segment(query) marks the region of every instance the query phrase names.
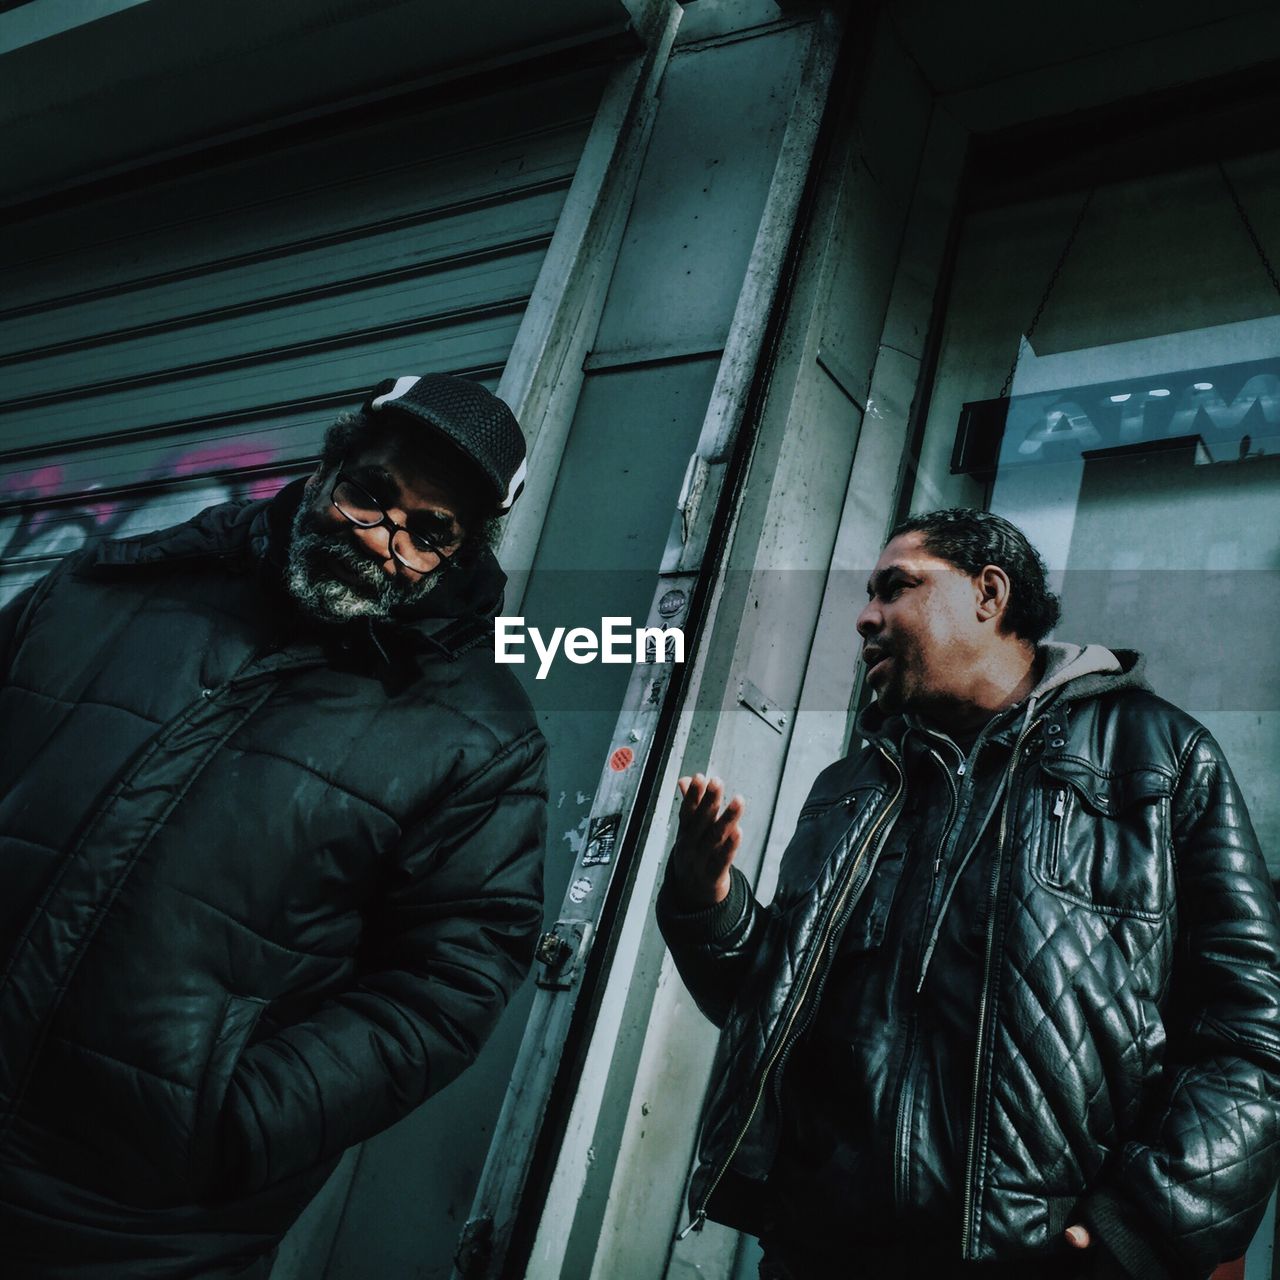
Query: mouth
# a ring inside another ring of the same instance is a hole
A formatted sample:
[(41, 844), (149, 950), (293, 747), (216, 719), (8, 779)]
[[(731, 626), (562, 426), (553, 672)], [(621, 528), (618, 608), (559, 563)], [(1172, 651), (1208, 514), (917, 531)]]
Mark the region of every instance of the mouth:
[(368, 579), (347, 563), (341, 556), (327, 549), (322, 553), (324, 569), (359, 594), (370, 599), (377, 599), (378, 592)]
[(863, 649), (862, 654), (863, 661), (866, 666), (866, 678), (869, 680), (891, 660), (891, 656), (885, 650), (869, 646)]

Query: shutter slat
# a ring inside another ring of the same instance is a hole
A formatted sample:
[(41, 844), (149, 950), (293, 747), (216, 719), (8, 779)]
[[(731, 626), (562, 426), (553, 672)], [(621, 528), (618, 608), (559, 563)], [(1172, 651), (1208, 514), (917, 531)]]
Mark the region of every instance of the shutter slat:
[(232, 372), (239, 366), (406, 331), (426, 332), (455, 324), (461, 327), (491, 311), (503, 316), (513, 305), (523, 311), (545, 252), (545, 239), (531, 249), (489, 262), (466, 263), (460, 270), (435, 272), (427, 279), (396, 280), (390, 285), (361, 286), (359, 282), (336, 294), (294, 302), (287, 299), (267, 309), (239, 312), (230, 324), (222, 315), (129, 340), (110, 340), (95, 344), (70, 366), (65, 353), (23, 361), (4, 368), (0, 404), (0, 433), (6, 416), (54, 401), (100, 394), (111, 389), (179, 378), (217, 367)]
[(604, 70), (595, 69), (366, 127), (8, 227), (0, 242), (0, 601), (94, 535), (127, 536), (185, 519), (212, 502), (265, 495), (313, 468), (327, 426), (383, 376), (436, 371), (471, 375), (494, 389), (514, 340), (558, 219), (603, 83)]
[(564, 182), (555, 189), (515, 198), (511, 204), (450, 217), (414, 227), (372, 232), (337, 244), (305, 242), (287, 252), (243, 263), (234, 260), (131, 284), (130, 289), (87, 290), (45, 300), (36, 305), (0, 309), (0, 362), (9, 362), (52, 342), (66, 343), (96, 337), (107, 339), (130, 328), (189, 320), (235, 308), (268, 305), (308, 290), (349, 287), (382, 273), (424, 273), (446, 270), (453, 264), (478, 261), (551, 236), (563, 204)]

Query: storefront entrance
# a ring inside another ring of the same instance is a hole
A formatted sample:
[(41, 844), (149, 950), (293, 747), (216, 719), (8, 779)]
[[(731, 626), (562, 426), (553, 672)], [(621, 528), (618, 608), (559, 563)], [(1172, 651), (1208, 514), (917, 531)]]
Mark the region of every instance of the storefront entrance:
[[(1273, 873), (1280, 873), (1280, 802), (1270, 781), (1280, 747), (1274, 638), (1280, 606), (1280, 299), (1263, 245), (1280, 243), (1280, 152), (1267, 152), (1015, 204), (974, 210), (963, 223), (935, 380), (909, 501), (912, 511), (950, 505), (984, 505), (1022, 526), (1045, 557), (1064, 601), (1060, 638), (1142, 650), (1152, 687), (1203, 721), (1221, 742), (1239, 778)], [(995, 399), (1005, 377), (1009, 396)]]

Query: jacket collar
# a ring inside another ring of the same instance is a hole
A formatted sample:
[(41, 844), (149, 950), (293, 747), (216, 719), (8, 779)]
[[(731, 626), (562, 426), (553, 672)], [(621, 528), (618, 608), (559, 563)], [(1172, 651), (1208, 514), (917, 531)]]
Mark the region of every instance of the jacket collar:
[[(1125, 688), (1150, 688), (1144, 676), (1145, 657), (1137, 651), (1048, 641), (1037, 647), (1037, 660), (1042, 676), (1028, 697), (1000, 711), (983, 727), (980, 737), (1012, 746), (1024, 726), (1051, 705), (1065, 711), (1066, 705)], [(858, 715), (855, 727), (858, 735), (872, 743), (884, 745), (900, 753), (908, 731), (921, 729), (923, 722), (911, 713), (885, 714), (874, 699)]]

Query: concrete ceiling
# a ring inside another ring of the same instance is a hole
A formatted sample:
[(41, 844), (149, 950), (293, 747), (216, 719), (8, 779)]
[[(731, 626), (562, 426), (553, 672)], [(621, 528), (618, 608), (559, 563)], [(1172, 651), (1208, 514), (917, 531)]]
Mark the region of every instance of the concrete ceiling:
[[(84, 22), (84, 0), (31, 0), (0, 13), (0, 205), (24, 200), (130, 167), (145, 158), (197, 149), (209, 140), (285, 121), (340, 102), (355, 102), (623, 33), (629, 24), (625, 0), (465, 0), (271, 0), (97, 0), (94, 21)], [(1267, 0), (1144, 0), (889, 0), (888, 16), (943, 107), (970, 131), (990, 133), (1208, 79), (1222, 79), (1280, 59), (1280, 5)], [(776, 0), (701, 0), (690, 8), (690, 25), (764, 20), (780, 12)]]
[(1141, 0), (891, 0), (890, 19), (941, 103), (968, 129), (985, 132), (1081, 110), (1183, 84), (1221, 76), (1280, 59), (1280, 6), (1265, 0)]
[(87, 22), (83, 0), (33, 0), (0, 14), (0, 136), (3, 140), (0, 203), (33, 197), (159, 154), (197, 147), (202, 141), (302, 115), (323, 105), (367, 99), (624, 33), (630, 19), (622, 0), (464, 0), (270, 0), (100, 0)]

